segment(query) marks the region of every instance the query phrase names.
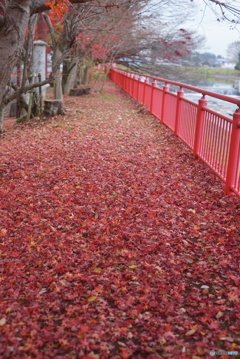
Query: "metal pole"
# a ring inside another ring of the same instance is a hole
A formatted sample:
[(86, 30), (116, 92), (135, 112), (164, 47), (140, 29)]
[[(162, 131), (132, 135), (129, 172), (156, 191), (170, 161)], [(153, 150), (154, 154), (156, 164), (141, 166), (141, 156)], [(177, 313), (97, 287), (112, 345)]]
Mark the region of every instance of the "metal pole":
[(151, 99), (150, 110), (151, 114), (153, 114), (154, 96), (153, 96), (154, 94), (154, 90), (157, 86), (157, 83), (155, 79), (152, 83)]
[(146, 105), (146, 89), (149, 84), (149, 82), (148, 78), (146, 78), (144, 84), (143, 99), (143, 104)]
[(161, 117), (160, 121), (163, 122), (164, 122), (165, 112), (165, 108), (166, 96), (169, 91), (169, 87), (167, 83), (165, 83), (165, 85), (163, 87), (163, 91), (162, 106)]
[(198, 156), (200, 150), (200, 146), (201, 144), (204, 121), (205, 113), (205, 109), (207, 105), (207, 99), (206, 101), (205, 96), (204, 94), (200, 100), (199, 100), (198, 104), (197, 119), (195, 131), (194, 150), (194, 155), (197, 156)]
[(237, 109), (233, 116), (232, 130), (231, 137), (229, 154), (228, 159), (228, 163), (226, 180), (225, 193), (229, 194), (233, 193), (232, 190), (236, 184), (236, 187), (239, 180), (240, 182), (240, 126), (240, 109)]
[[(21, 62), (20, 59), (17, 63), (17, 85), (19, 89), (21, 86)], [(21, 114), (21, 107), (20, 102), (21, 104), (20, 96), (21, 96), (20, 94), (17, 98), (16, 105), (16, 117), (19, 118)]]
[(177, 94), (177, 106), (176, 110), (175, 127), (175, 132), (174, 132), (177, 137), (179, 134), (180, 117), (181, 113), (182, 98), (184, 98), (184, 92), (181, 86)]

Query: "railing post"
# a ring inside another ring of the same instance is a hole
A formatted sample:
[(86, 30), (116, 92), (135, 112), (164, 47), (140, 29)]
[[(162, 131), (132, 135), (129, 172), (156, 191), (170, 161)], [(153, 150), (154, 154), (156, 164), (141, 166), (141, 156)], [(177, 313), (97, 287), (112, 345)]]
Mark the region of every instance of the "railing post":
[(114, 75), (114, 70), (112, 67), (110, 70), (110, 74), (109, 72), (111, 80), (114, 81), (115, 73)]
[(127, 75), (126, 80), (126, 90), (129, 94), (130, 92), (130, 74), (128, 73), (126, 73), (126, 77)]
[(124, 81), (124, 77), (122, 72), (119, 73), (120, 77), (120, 87), (123, 88)]
[(130, 86), (129, 87), (130, 91), (129, 92), (132, 97), (133, 97), (133, 93), (134, 83), (134, 75), (130, 74)]
[(119, 70), (119, 86), (122, 87), (122, 74)]
[(123, 75), (123, 88), (126, 92), (126, 73), (124, 70)]
[(128, 74), (126, 71), (124, 75), (125, 77), (125, 86), (124, 84), (125, 87), (124, 89), (127, 93), (128, 83)]
[(227, 169), (226, 181), (225, 192), (226, 194), (230, 194), (233, 193), (231, 190), (236, 182), (237, 176), (240, 176), (240, 162), (239, 164), (240, 158), (240, 109), (237, 109), (233, 116), (232, 130), (231, 137)]
[[(142, 76), (139, 78), (138, 91), (138, 96), (137, 98), (139, 102), (144, 103), (144, 95), (145, 85), (145, 81)], [(143, 84), (143, 91), (142, 98), (140, 98), (140, 92), (139, 94), (140, 84)]]
[(149, 81), (147, 77), (144, 82), (144, 86), (143, 99), (143, 104), (146, 105), (146, 99), (145, 101), (146, 95), (146, 88), (149, 83)]
[(207, 100), (205, 99), (205, 95), (203, 94), (202, 98), (199, 100), (198, 105), (197, 115), (195, 132), (194, 147), (193, 152), (194, 150), (194, 155), (196, 156), (199, 154), (202, 137), (203, 124), (205, 113), (205, 108), (207, 105)]
[(122, 77), (120, 72), (118, 69), (118, 84), (121, 88)]
[(165, 83), (165, 85), (163, 87), (163, 91), (162, 104), (161, 117), (160, 121), (163, 122), (164, 122), (164, 118), (165, 106), (165, 101), (167, 92), (169, 92), (169, 87), (167, 83)]
[(137, 83), (136, 92), (136, 97), (134, 97), (138, 100), (139, 86), (139, 84), (140, 80), (138, 76), (136, 75), (135, 79), (136, 77), (136, 85)]
[(182, 102), (182, 98), (184, 98), (184, 92), (182, 88), (181, 86), (177, 93), (177, 106), (176, 110), (175, 127), (175, 132), (174, 130), (175, 136), (178, 136), (179, 132), (179, 126), (181, 110)]
[(122, 75), (122, 89), (126, 90), (125, 89), (125, 72), (123, 71), (121, 75)]
[(151, 99), (150, 110), (151, 114), (153, 114), (153, 98), (154, 88), (155, 88), (157, 87), (157, 83), (155, 79), (152, 83), (151, 95)]
[(136, 94), (137, 90), (136, 92), (137, 80), (137, 76), (135, 75), (133, 75), (133, 98), (137, 99), (136, 98)]
[(132, 97), (134, 97), (135, 91), (135, 75), (132, 75)]

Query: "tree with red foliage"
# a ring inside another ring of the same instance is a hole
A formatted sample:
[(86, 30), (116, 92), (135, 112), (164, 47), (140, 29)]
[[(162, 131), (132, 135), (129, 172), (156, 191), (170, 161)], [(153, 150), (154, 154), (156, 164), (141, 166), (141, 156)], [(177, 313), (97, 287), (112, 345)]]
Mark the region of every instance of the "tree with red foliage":
[(152, 63), (156, 63), (156, 59), (167, 59), (176, 60), (177, 58), (185, 56), (192, 51), (204, 41), (204, 38), (201, 37), (192, 32), (182, 28), (181, 28), (176, 31), (170, 33), (165, 37), (159, 37), (152, 42), (151, 51), (151, 59)]
[[(96, 61), (103, 63), (107, 61), (110, 62), (114, 62), (118, 58), (126, 56), (132, 56), (138, 54), (143, 49), (148, 48), (153, 34), (151, 30), (146, 29), (141, 29), (141, 23), (139, 19), (137, 19), (138, 14), (141, 13), (141, 7), (129, 8), (126, 6), (111, 7), (108, 12), (97, 18), (92, 18), (85, 23), (85, 27), (76, 38), (75, 49), (79, 54), (86, 65), (83, 72), (82, 81), (87, 83), (88, 71), (91, 62)], [(141, 15), (145, 20), (145, 13)]]
[[(97, 2), (74, 8), (74, 11), (65, 12), (64, 17), (60, 17), (59, 9), (52, 7), (49, 15), (45, 14), (44, 16), (48, 25), (53, 53), (53, 63), (54, 93), (55, 99), (62, 101), (62, 83), (60, 65), (63, 64), (64, 86), (64, 93), (69, 92), (71, 88), (70, 85), (76, 81), (68, 80), (73, 71), (76, 76), (76, 67), (79, 62), (86, 63), (85, 70), (85, 81), (87, 81), (88, 70), (94, 58), (102, 61), (114, 53), (113, 49), (120, 44), (127, 35), (131, 37), (131, 33), (136, 27), (136, 18), (143, 7), (138, 0), (132, 2), (131, 7), (127, 2), (117, 5), (110, 6), (107, 1)], [(76, 20), (81, 19), (81, 21)]]

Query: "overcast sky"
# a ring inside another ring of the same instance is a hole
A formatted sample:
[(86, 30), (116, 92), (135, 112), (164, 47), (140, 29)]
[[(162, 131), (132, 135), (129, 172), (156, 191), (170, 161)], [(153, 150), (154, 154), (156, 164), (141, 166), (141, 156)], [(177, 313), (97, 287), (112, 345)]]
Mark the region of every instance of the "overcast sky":
[(193, 0), (193, 4), (198, 6), (198, 10), (196, 13), (195, 17), (191, 23), (191, 29), (196, 30), (199, 34), (204, 35), (206, 39), (206, 43), (205, 47), (201, 51), (211, 52), (217, 55), (221, 55), (225, 57), (227, 48), (229, 44), (235, 41), (240, 41), (240, 24), (235, 29), (231, 29), (231, 24), (226, 21), (218, 22), (215, 15), (207, 6), (206, 8), (203, 0)]

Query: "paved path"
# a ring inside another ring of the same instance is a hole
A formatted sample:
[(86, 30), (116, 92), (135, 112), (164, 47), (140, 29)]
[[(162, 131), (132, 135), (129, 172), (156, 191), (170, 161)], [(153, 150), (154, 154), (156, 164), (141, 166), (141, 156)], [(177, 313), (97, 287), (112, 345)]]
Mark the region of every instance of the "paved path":
[(45, 123), (19, 127), (1, 139), (1, 172), (0, 240), (1, 259), (3, 264), (1, 276), (4, 286), (0, 296), (0, 330), (4, 331), (0, 338), (0, 357), (22, 357), (26, 355), (42, 357), (86, 358), (126, 358), (157, 358), (204, 357), (220, 343), (219, 349), (239, 348), (236, 322), (239, 317), (238, 252), (239, 238), (239, 200), (235, 197), (224, 197), (222, 184), (206, 166), (192, 155), (186, 146), (174, 137), (172, 133), (113, 84), (108, 82), (101, 96), (94, 93), (88, 97), (67, 99), (68, 115)]

